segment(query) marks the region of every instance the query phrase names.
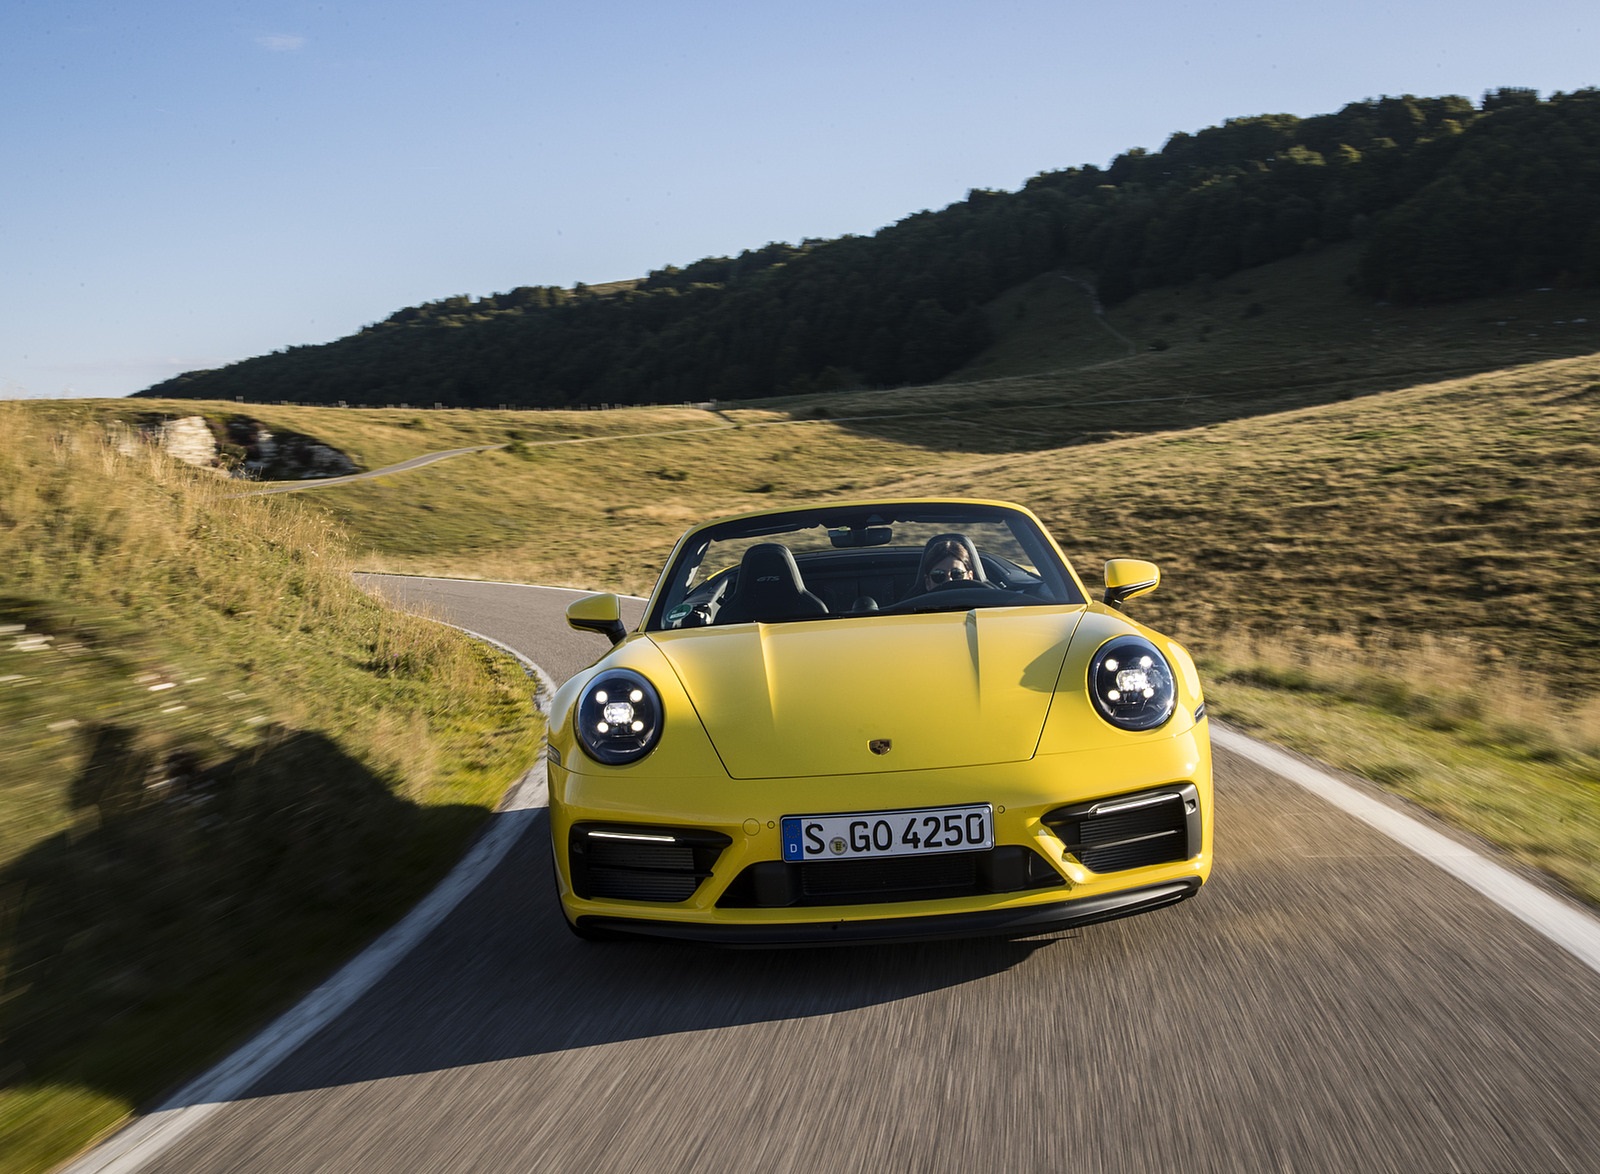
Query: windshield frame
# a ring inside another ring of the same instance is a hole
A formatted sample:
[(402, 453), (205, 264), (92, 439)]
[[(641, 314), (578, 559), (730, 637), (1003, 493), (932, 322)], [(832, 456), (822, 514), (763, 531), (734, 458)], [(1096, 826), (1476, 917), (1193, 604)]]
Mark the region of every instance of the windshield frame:
[[(686, 630), (667, 620), (672, 606), (727, 570), (716, 567), (689, 586), (686, 580), (709, 570), (701, 565), (712, 544), (775, 536), (796, 531), (854, 529), (908, 524), (935, 525), (957, 531), (967, 527), (1002, 525), (1029, 556), (1035, 572), (1054, 598), (1023, 602), (997, 598), (990, 603), (971, 602), (938, 610), (968, 610), (982, 606), (1082, 606), (1089, 597), (1071, 564), (1037, 517), (1023, 507), (1004, 502), (970, 499), (899, 499), (845, 502), (747, 514), (710, 521), (686, 532), (676, 545), (653, 590), (640, 630), (648, 632), (672, 632)], [(856, 613), (832, 612), (814, 619), (839, 619)], [(907, 614), (907, 610), (886, 607), (882, 614)], [(761, 622), (804, 622), (796, 619)]]

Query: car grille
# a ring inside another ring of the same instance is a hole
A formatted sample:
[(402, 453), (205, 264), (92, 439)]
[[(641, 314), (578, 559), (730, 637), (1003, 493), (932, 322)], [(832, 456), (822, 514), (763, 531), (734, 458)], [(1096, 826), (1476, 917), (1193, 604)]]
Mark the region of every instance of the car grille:
[(1009, 846), (982, 852), (803, 863), (767, 862), (750, 865), (734, 880), (717, 904), (722, 907), (775, 907), (841, 905), (943, 899), (1045, 888), (1064, 884), (1060, 875), (1039, 854), (1025, 847)]
[(801, 896), (821, 902), (867, 895), (870, 899), (893, 900), (904, 894), (929, 898), (972, 891), (976, 883), (976, 862), (969, 853), (929, 856), (801, 864), (799, 870)]
[(732, 842), (726, 835), (706, 830), (579, 823), (569, 833), (569, 859), (573, 890), (581, 898), (608, 898), (673, 903), (688, 900), (711, 871), (719, 854)]
[(1106, 873), (1190, 859), (1200, 852), (1201, 824), (1197, 790), (1191, 783), (1146, 792), (1117, 796), (1057, 809), (1046, 814), (1042, 820), (1062, 839), (1068, 851), (1093, 872)]

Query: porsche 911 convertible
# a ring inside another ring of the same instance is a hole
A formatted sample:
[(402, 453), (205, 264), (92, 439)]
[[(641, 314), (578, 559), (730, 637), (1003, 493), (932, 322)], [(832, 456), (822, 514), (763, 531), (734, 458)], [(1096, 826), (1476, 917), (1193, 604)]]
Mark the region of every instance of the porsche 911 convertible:
[(558, 690), (551, 711), (548, 753), (551, 833), (559, 899), (568, 925), (583, 938), (646, 935), (745, 945), (921, 939), (986, 934), (1027, 936), (1158, 909), (1194, 895), (1210, 873), (1212, 833), (1211, 752), (1200, 680), (1183, 647), (1121, 613), (1123, 602), (1158, 587), (1158, 568), (1134, 558), (1107, 562), (1103, 598), (1093, 601), (1057, 545), (1028, 510), (994, 501), (921, 500), (830, 504), (737, 516), (694, 527), (677, 542), (636, 631), (626, 631), (616, 595), (586, 596), (567, 610), (570, 625), (609, 636), (613, 649)]

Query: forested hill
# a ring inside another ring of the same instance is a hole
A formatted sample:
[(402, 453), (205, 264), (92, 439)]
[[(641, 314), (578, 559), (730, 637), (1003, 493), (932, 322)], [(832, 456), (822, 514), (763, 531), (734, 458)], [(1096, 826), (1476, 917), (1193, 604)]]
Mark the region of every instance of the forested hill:
[(328, 403), (556, 406), (566, 404), (698, 401), (930, 382), (958, 369), (988, 345), (984, 306), (1000, 292), (1042, 272), (1069, 267), (1094, 274), (1102, 301), (1111, 304), (1140, 290), (1225, 275), (1336, 241), (1361, 241), (1355, 293), (1402, 303), (1453, 300), (1539, 284), (1600, 285), (1600, 89), (1541, 98), (1535, 91), (1502, 88), (1475, 104), (1463, 98), (1381, 98), (1313, 118), (1266, 114), (1171, 137), (1160, 152), (1131, 151), (1109, 164), (1039, 174), (1016, 192), (978, 191), (942, 211), (917, 213), (868, 237), (769, 245), (731, 258), (709, 258), (605, 289), (526, 287), (476, 300), (462, 296), (408, 308), (347, 338), (179, 376), (139, 394), (148, 396)]

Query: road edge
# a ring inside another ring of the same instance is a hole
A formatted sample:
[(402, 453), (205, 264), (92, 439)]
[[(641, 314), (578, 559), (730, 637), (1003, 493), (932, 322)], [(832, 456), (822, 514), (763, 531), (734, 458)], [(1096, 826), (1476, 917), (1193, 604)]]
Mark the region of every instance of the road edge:
[(1326, 769), (1228, 727), (1213, 723), (1212, 744), (1248, 759), (1264, 769), (1299, 786), (1404, 847), (1482, 895), (1560, 947), (1594, 971), (1600, 974), (1600, 920), (1591, 912), (1522, 877), (1473, 847), (1456, 841), (1407, 814), (1336, 778)]

